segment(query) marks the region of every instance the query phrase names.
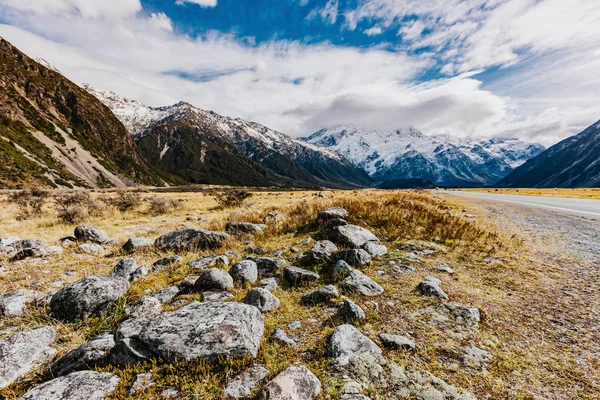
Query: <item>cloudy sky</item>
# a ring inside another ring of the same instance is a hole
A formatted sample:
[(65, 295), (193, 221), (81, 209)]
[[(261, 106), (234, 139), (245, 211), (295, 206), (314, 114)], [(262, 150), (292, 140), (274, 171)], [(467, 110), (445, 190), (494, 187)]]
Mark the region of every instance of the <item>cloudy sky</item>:
[(339, 124), (353, 124), (364, 128), (391, 129), (413, 126), (428, 134), (452, 134), (464, 137), (483, 136), (519, 137), (548, 145), (577, 132), (600, 119), (600, 0), (147, 0), (0, 0), (0, 35), (31, 56), (44, 58), (76, 82), (91, 84), (102, 90), (110, 90), (153, 106), (166, 105), (182, 100), (227, 115), (248, 118), (294, 136), (307, 135), (317, 130)]

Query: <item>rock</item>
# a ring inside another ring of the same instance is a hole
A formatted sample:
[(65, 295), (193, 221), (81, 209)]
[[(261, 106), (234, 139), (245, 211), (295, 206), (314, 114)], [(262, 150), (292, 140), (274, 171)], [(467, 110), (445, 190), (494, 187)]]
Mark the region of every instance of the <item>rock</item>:
[(200, 275), (200, 276), (194, 285), (195, 289), (199, 291), (208, 290), (228, 290), (233, 288), (233, 278), (225, 271), (221, 269), (217, 268), (210, 268)]
[(312, 304), (325, 303), (329, 302), (333, 298), (339, 297), (339, 293), (336, 287), (332, 285), (327, 285), (302, 296), (301, 303), (309, 305)]
[(265, 249), (259, 248), (248, 247), (246, 250), (248, 253), (252, 254), (261, 255), (265, 255), (266, 253)]
[(230, 236), (226, 233), (203, 230), (187, 229), (185, 230), (171, 232), (161, 236), (155, 241), (154, 245), (161, 251), (190, 252), (205, 250), (211, 250), (219, 248), (226, 242), (230, 240)]
[(59, 256), (64, 254), (64, 251), (62, 247), (58, 246), (48, 246), (47, 249), (49, 255), (59, 255)]
[(110, 240), (108, 236), (103, 230), (93, 227), (89, 226), (77, 226), (74, 231), (74, 235), (79, 242), (90, 242), (100, 244), (102, 244)]
[(0, 245), (0, 256), (6, 255), (10, 256), (14, 256), (16, 252), (15, 251), (14, 247), (10, 246)]
[(206, 256), (192, 261), (188, 263), (188, 266), (195, 269), (205, 270), (211, 267), (226, 267), (229, 265), (229, 261), (226, 256), (222, 255), (223, 256)]
[(17, 251), (17, 253), (12, 257), (11, 261), (13, 262), (23, 260), (29, 258), (42, 258), (51, 255), (47, 247), (42, 248), (25, 248), (21, 250)]
[(24, 240), (19, 240), (11, 243), (10, 246), (14, 248), (16, 252), (26, 249), (44, 249), (48, 247), (47, 243), (42, 240), (38, 239), (22, 239)]
[(229, 258), (240, 258), (241, 256), (238, 252), (234, 251), (228, 251), (224, 253), (223, 254), (223, 255)]
[(275, 250), (271, 252), (271, 255), (274, 257), (281, 257), (284, 253), (286, 251), (282, 250)]
[(21, 239), (19, 237), (13, 236), (9, 236), (11, 237), (6, 237), (0, 238), (0, 246), (9, 246), (13, 247), (13, 244), (20, 241)]
[(275, 274), (279, 272), (279, 270), (285, 266), (287, 262), (283, 259), (279, 258), (257, 257), (247, 257), (246, 260), (250, 260), (256, 262), (259, 276), (267, 276)]
[(335, 254), (338, 250), (337, 246), (330, 241), (326, 240), (322, 240), (315, 243), (311, 250), (306, 253), (299, 261), (302, 265), (312, 266), (310, 265), (316, 265), (333, 261)]
[(138, 392), (143, 392), (155, 385), (154, 379), (151, 373), (140, 373), (135, 376), (133, 384), (129, 391), (129, 396), (134, 396)]
[(320, 278), (319, 274), (300, 268), (292, 266), (286, 267), (283, 271), (283, 277), (286, 282), (293, 286), (303, 285), (302, 284), (316, 281)]
[(381, 333), (379, 336), (382, 343), (386, 348), (397, 349), (403, 348), (406, 349), (414, 350), (416, 347), (413, 341), (404, 336), (387, 334), (388, 333)]
[(225, 229), (227, 233), (234, 234), (254, 234), (263, 232), (267, 225), (261, 224), (257, 224), (245, 222), (228, 222)]
[(269, 225), (277, 225), (282, 215), (278, 212), (269, 212), (263, 219), (263, 223)]
[(361, 321), (366, 319), (366, 315), (362, 308), (355, 303), (351, 300), (345, 300), (342, 306), (339, 308), (338, 313), (339, 316), (344, 322), (349, 323), (357, 321)]
[(182, 292), (189, 293), (194, 291), (195, 290), (194, 285), (200, 276), (198, 275), (189, 275), (185, 277), (183, 281), (179, 286), (180, 287)]
[(259, 309), (263, 313), (277, 309), (280, 305), (280, 301), (269, 291), (265, 289), (261, 288), (256, 288), (249, 291), (245, 297), (243, 301), (246, 304), (251, 305)]
[(180, 289), (176, 286), (172, 286), (160, 290), (157, 292), (151, 295), (151, 297), (155, 298), (162, 304), (168, 303), (169, 302), (175, 298), (180, 293)]
[(339, 207), (329, 207), (319, 213), (319, 218), (323, 220), (328, 220), (337, 218), (346, 220), (347, 219), (349, 215), (348, 211), (343, 208)]
[(83, 253), (90, 254), (95, 254), (100, 253), (104, 251), (104, 249), (101, 245), (94, 243), (85, 243), (78, 246), (78, 250)]
[(378, 284), (373, 280), (364, 274), (360, 271), (356, 270), (352, 270), (348, 276), (342, 281), (342, 286), (345, 290), (352, 291), (356, 291), (362, 294), (362, 295), (371, 297), (380, 295), (384, 293), (384, 289)]
[(293, 347), (297, 344), (296, 341), (288, 337), (286, 333), (281, 329), (280, 328), (276, 328), (272, 334), (270, 338), (272, 342), (273, 341), (278, 342), (287, 346)]
[(441, 272), (445, 272), (449, 274), (453, 274), (454, 272), (455, 271), (451, 268), (445, 265), (436, 265), (438, 266), (434, 266), (434, 269)]
[(355, 381), (351, 381), (346, 383), (342, 389), (341, 394), (340, 400), (372, 400), (368, 397), (363, 394), (361, 385)]
[(425, 279), (425, 281), (430, 282), (437, 285), (441, 285), (442, 281), (439, 279), (435, 277), (431, 276), (426, 276)]
[(329, 339), (329, 348), (331, 356), (334, 357), (339, 365), (343, 366), (347, 364), (352, 356), (367, 354), (374, 356), (382, 356), (382, 351), (377, 344), (357, 330), (353, 325), (340, 325)]
[(27, 305), (42, 300), (46, 297), (46, 294), (38, 291), (23, 289), (19, 289), (0, 296), (0, 315), (5, 317), (22, 315), (25, 313)]
[(267, 378), (269, 374), (269, 371), (261, 365), (253, 365), (253, 366), (230, 378), (228, 380), (224, 390), (226, 396), (237, 399), (250, 397), (256, 390), (263, 380)]
[(65, 285), (65, 281), (60, 280), (51, 283), (50, 286), (56, 288), (60, 288), (64, 286)]
[(150, 319), (163, 313), (162, 303), (157, 298), (148, 296), (143, 296), (137, 300), (132, 304), (127, 306), (125, 310), (126, 314), (131, 318), (140, 319)]
[(114, 334), (104, 334), (93, 339), (68, 353), (52, 364), (50, 369), (53, 376), (57, 377), (69, 374), (76, 371), (86, 370), (92, 368), (97, 364), (105, 360), (109, 353), (115, 345)]
[(182, 257), (178, 256), (168, 256), (155, 261), (153, 264), (152, 270), (155, 272), (161, 271), (168, 268), (173, 267), (171, 266), (179, 264), (183, 261)]
[(345, 260), (338, 260), (335, 266), (332, 271), (332, 277), (335, 282), (339, 281), (345, 278), (349, 275), (352, 270), (352, 269)]
[(64, 237), (58, 240), (58, 243), (64, 248), (69, 248), (73, 246), (77, 241), (77, 238), (73, 236), (66, 236), (68, 237)]
[(165, 398), (166, 399), (174, 399), (179, 397), (180, 393), (177, 389), (173, 388), (169, 388), (164, 390), (161, 392), (161, 397)]
[(314, 240), (313, 238), (309, 237), (303, 240), (298, 244), (301, 246), (305, 246), (313, 242)]
[(368, 242), (364, 244), (362, 248), (372, 257), (377, 257), (382, 256), (387, 254), (387, 247), (383, 245), (372, 242)]
[(131, 282), (136, 282), (140, 280), (142, 278), (148, 275), (149, 271), (148, 266), (144, 265), (138, 268), (131, 274), (130, 279)]
[(259, 284), (260, 284), (262, 288), (267, 290), (272, 291), (276, 290), (279, 286), (278, 279), (274, 277), (270, 278), (266, 278), (261, 280)]
[(339, 260), (343, 260), (351, 266), (356, 267), (361, 267), (371, 263), (371, 256), (365, 250), (359, 249), (353, 249), (349, 250), (343, 251), (338, 254)]
[(66, 286), (57, 292), (52, 298), (50, 302), (50, 308), (54, 316), (58, 319), (71, 322), (71, 321), (82, 320), (90, 316), (104, 313), (108, 308), (112, 304), (129, 290), (129, 284), (127, 280), (118, 277), (108, 276), (90, 276)]
[(355, 225), (340, 225), (332, 227), (328, 224), (320, 233), (320, 239), (329, 240), (338, 245), (344, 247), (358, 249), (364, 246), (366, 243), (371, 242), (379, 244), (379, 240), (373, 233), (366, 229)]
[(128, 240), (122, 247), (125, 252), (129, 253), (133, 253), (137, 251), (149, 249), (152, 247), (154, 242), (150, 239), (133, 237), (128, 239)]
[(199, 359), (215, 359), (219, 357), (240, 358), (249, 356), (256, 357), (260, 346), (260, 342), (264, 332), (264, 323), (262, 315), (255, 307), (238, 303), (203, 303), (193, 302), (175, 311), (162, 314), (149, 322), (139, 336), (141, 342), (155, 354), (169, 361), (180, 359), (190, 360)]
[(485, 368), (493, 359), (492, 354), (471, 344), (469, 346), (461, 347), (460, 350), (463, 354), (463, 363), (469, 367), (474, 368)]
[(224, 291), (208, 291), (202, 293), (202, 300), (205, 302), (224, 302), (228, 300), (233, 299), (234, 297), (231, 293)]
[(309, 370), (303, 366), (290, 366), (278, 375), (264, 387), (260, 398), (263, 400), (313, 400), (317, 398), (321, 391), (321, 384), (318, 378)]
[(127, 280), (131, 280), (131, 277), (138, 267), (136, 261), (132, 258), (123, 258), (117, 262), (112, 271), (110, 275), (120, 277)]
[(449, 296), (442, 290), (438, 284), (429, 281), (425, 281), (418, 284), (417, 289), (421, 295), (428, 297), (435, 297), (447, 300)]
[(51, 361), (57, 351), (48, 346), (55, 341), (55, 331), (52, 327), (44, 326), (27, 331), (16, 333), (0, 341), (0, 390), (8, 386), (18, 379), (24, 376), (34, 369)]
[(289, 329), (292, 330), (296, 330), (302, 327), (302, 325), (300, 321), (294, 321), (287, 325), (288, 330)]
[(243, 284), (246, 283), (255, 283), (258, 278), (258, 270), (257, 265), (254, 261), (250, 260), (242, 260), (232, 266), (229, 272), (233, 279)]
[(116, 388), (120, 380), (118, 376), (108, 373), (103, 373), (92, 371), (78, 371), (65, 376), (59, 377), (42, 384), (28, 391), (20, 400), (79, 400), (83, 399), (90, 400), (105, 400)]
[(456, 303), (444, 303), (440, 305), (440, 310), (445, 313), (450, 315), (456, 323), (472, 328), (476, 328), (481, 321), (481, 313), (479, 309), (475, 307), (470, 307), (466, 306)]
[(115, 345), (111, 351), (109, 359), (111, 364), (121, 366), (129, 365), (148, 360), (156, 356), (139, 340), (140, 334), (148, 323), (148, 320), (128, 319), (121, 323), (115, 334)]

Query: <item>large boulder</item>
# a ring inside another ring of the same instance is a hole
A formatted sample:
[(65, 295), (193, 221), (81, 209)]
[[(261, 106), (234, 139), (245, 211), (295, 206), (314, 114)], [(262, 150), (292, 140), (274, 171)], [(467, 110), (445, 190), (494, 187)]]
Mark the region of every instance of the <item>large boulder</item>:
[(122, 296), (126, 294), (129, 289), (129, 282), (123, 278), (112, 276), (90, 276), (67, 286), (58, 291), (52, 298), (50, 302), (50, 308), (54, 316), (59, 319), (65, 321), (71, 321), (82, 320), (90, 316), (102, 314), (107, 310), (109, 306)]
[(362, 247), (367, 243), (371, 242), (379, 244), (379, 240), (373, 233), (366, 229), (355, 225), (340, 225), (332, 227), (328, 226), (323, 229), (319, 237), (323, 239), (329, 240), (338, 245), (344, 247), (357, 249)]
[(179, 359), (191, 360), (198, 359), (215, 359), (219, 357), (241, 358), (249, 356), (256, 358), (264, 331), (264, 323), (262, 315), (257, 308), (242, 303), (203, 303), (193, 302), (173, 312), (165, 313), (153, 319), (144, 327), (139, 336), (140, 341), (155, 354), (166, 360), (172, 361)]
[(372, 260), (368, 252), (362, 249), (351, 249), (343, 251), (338, 254), (338, 259), (344, 261), (348, 264), (354, 267), (361, 267), (370, 264)]
[(44, 241), (37, 239), (26, 239), (17, 241), (11, 244), (11, 246), (16, 254), (12, 257), (11, 261), (18, 261), (23, 260), (29, 258), (37, 258), (46, 257), (52, 254), (51, 250)]
[(235, 281), (241, 282), (242, 284), (247, 283), (255, 283), (258, 278), (258, 269), (257, 265), (254, 261), (250, 260), (242, 260), (232, 266), (229, 272), (232, 277)]
[(339, 207), (329, 207), (319, 213), (319, 218), (323, 220), (329, 220), (337, 218), (345, 220), (347, 219), (349, 215), (348, 211), (343, 208)]
[(48, 346), (55, 341), (55, 331), (52, 327), (44, 326), (27, 331), (16, 333), (0, 341), (0, 390), (8, 386), (18, 379), (24, 376), (32, 370), (51, 361), (57, 351)]
[(124, 366), (134, 364), (151, 359), (156, 356), (138, 339), (141, 333), (149, 321), (144, 319), (140, 319), (130, 318), (121, 323), (115, 334), (115, 346), (111, 349), (109, 359), (110, 363), (115, 365)]
[(187, 230), (174, 231), (161, 236), (156, 240), (154, 245), (161, 251), (190, 252), (204, 250), (210, 250), (220, 248), (224, 243), (230, 239), (229, 235), (225, 233), (205, 230), (185, 229)]
[(366, 242), (362, 247), (362, 249), (366, 251), (371, 257), (377, 257), (382, 256), (387, 254), (387, 247), (383, 245), (375, 243), (376, 242)]
[(303, 366), (290, 366), (279, 374), (271, 381), (265, 385), (261, 394), (261, 400), (313, 400), (317, 398), (321, 391), (321, 384), (318, 378), (309, 370)]
[(310, 305), (313, 304), (326, 303), (330, 301), (331, 299), (339, 297), (339, 293), (336, 287), (332, 285), (328, 285), (323, 287), (316, 290), (310, 292), (302, 296), (301, 301), (302, 304)]
[(225, 271), (221, 269), (217, 268), (210, 268), (200, 275), (200, 276), (196, 281), (194, 285), (195, 289), (199, 291), (214, 290), (228, 290), (233, 288), (233, 278)]
[(378, 284), (373, 280), (364, 274), (360, 271), (356, 270), (352, 270), (348, 275), (342, 282), (342, 286), (345, 290), (352, 291), (356, 291), (362, 294), (362, 295), (371, 297), (380, 295), (384, 293), (384, 289)]
[(227, 233), (234, 234), (254, 234), (263, 232), (267, 226), (263, 224), (257, 224), (246, 222), (228, 222), (225, 229)]
[(79, 400), (83, 399), (90, 400), (105, 400), (116, 388), (120, 380), (117, 375), (92, 371), (78, 371), (65, 376), (59, 377), (38, 386), (28, 391), (20, 400)]
[(246, 304), (251, 305), (259, 309), (263, 313), (277, 309), (280, 305), (280, 301), (271, 292), (266, 289), (260, 288), (254, 288), (249, 291), (245, 297), (243, 301)]
[(109, 236), (102, 230), (94, 227), (88, 226), (77, 226), (74, 231), (74, 235), (78, 241), (83, 242), (91, 242), (99, 244), (102, 244), (109, 241)]
[(51, 369), (52, 375), (56, 377), (66, 375), (72, 372), (84, 370), (91, 368), (96, 364), (104, 360), (115, 345), (114, 334), (104, 334), (85, 343), (79, 347), (71, 351), (52, 364)]
[(0, 296), (0, 316), (18, 316), (25, 313), (27, 305), (36, 302), (43, 300), (46, 296), (46, 294), (41, 292), (24, 289), (18, 289), (18, 290), (1, 295)]
[(286, 267), (283, 271), (283, 276), (285, 281), (292, 286), (296, 286), (311, 282), (317, 281), (321, 277), (317, 273), (304, 269), (297, 267), (292, 266)]
[(133, 253), (139, 250), (143, 250), (148, 249), (152, 247), (154, 242), (150, 239), (143, 238), (131, 237), (123, 246), (123, 250), (128, 253)]
[(335, 358), (339, 365), (346, 365), (352, 356), (366, 354), (376, 356), (382, 356), (382, 351), (376, 343), (364, 335), (353, 326), (351, 325), (340, 325), (329, 339), (329, 348), (331, 356)]
[(338, 250), (337, 246), (330, 241), (326, 240), (322, 240), (315, 243), (310, 251), (309, 251), (298, 261), (303, 265), (309, 266), (312, 265), (316, 265), (333, 261), (335, 257), (335, 254)]
[(127, 315), (131, 318), (140, 319), (150, 319), (158, 315), (162, 314), (163, 310), (162, 304), (159, 299), (155, 297), (147, 296), (143, 296), (130, 305), (126, 306), (125, 311)]
[(421, 295), (428, 297), (432, 297), (439, 298), (444, 300), (448, 300), (448, 295), (443, 291), (437, 282), (427, 281), (423, 281), (417, 286), (417, 290), (419, 291)]
[(259, 276), (267, 276), (277, 274), (281, 268), (285, 266), (287, 262), (283, 259), (279, 258), (259, 257), (250, 256), (252, 257), (246, 257), (246, 260), (250, 260), (256, 262)]

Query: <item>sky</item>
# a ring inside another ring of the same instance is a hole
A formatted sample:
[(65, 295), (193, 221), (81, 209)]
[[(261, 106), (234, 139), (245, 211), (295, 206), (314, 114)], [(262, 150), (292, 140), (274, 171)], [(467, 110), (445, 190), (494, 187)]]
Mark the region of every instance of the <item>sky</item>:
[(398, 129), (412, 126), (427, 134), (449, 134), (468, 138), (491, 137), (514, 137), (549, 145), (578, 132), (600, 119), (600, 0), (144, 0), (0, 0), (0, 35), (32, 57), (45, 59), (71, 80), (92, 85), (153, 106), (167, 105), (182, 101), (229, 116), (250, 119), (295, 137), (307, 136), (319, 129), (347, 124), (366, 129)]

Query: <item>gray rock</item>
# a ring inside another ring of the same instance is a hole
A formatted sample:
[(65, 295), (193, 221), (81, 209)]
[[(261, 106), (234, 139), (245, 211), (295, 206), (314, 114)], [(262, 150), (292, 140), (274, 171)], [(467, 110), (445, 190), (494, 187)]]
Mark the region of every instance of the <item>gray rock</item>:
[(131, 318), (140, 319), (150, 319), (163, 313), (162, 304), (158, 298), (147, 296), (143, 296), (137, 300), (132, 304), (127, 306), (125, 310), (126, 314)]
[(277, 309), (280, 305), (280, 301), (269, 291), (265, 289), (261, 288), (256, 288), (250, 290), (245, 297), (243, 301), (246, 304), (251, 305), (259, 309), (262, 313), (270, 311)]
[(471, 307), (462, 305), (457, 303), (444, 303), (440, 305), (440, 310), (445, 313), (450, 315), (456, 323), (467, 326), (467, 327), (476, 328), (481, 321), (481, 313), (479, 309), (475, 307)]
[(224, 390), (225, 395), (234, 399), (250, 397), (256, 390), (263, 380), (267, 378), (269, 374), (269, 371), (261, 365), (253, 365), (253, 366), (230, 378), (228, 380)]
[(149, 271), (148, 265), (144, 265), (138, 268), (131, 274), (130, 279), (131, 282), (136, 282), (148, 275)]
[(259, 257), (252, 257), (246, 257), (247, 260), (253, 261), (257, 264), (257, 268), (259, 276), (267, 276), (276, 274), (285, 266), (287, 262), (283, 259), (279, 258)]
[(434, 297), (443, 299), (448, 300), (448, 295), (442, 290), (438, 284), (429, 281), (425, 281), (418, 284), (417, 289), (421, 295), (428, 297)]
[(180, 287), (182, 292), (189, 293), (195, 291), (194, 285), (200, 276), (198, 275), (189, 275), (185, 277), (183, 281), (179, 286)]
[(255, 283), (258, 278), (258, 270), (257, 265), (254, 261), (250, 260), (242, 260), (232, 266), (229, 272), (232, 277), (235, 281), (241, 282), (242, 284), (247, 283)]
[(228, 290), (233, 288), (233, 278), (225, 271), (221, 269), (217, 268), (210, 268), (200, 275), (200, 276), (194, 285), (195, 289), (199, 291), (210, 290)]
[(370, 255), (365, 250), (359, 249), (352, 249), (350, 250), (343, 251), (338, 254), (338, 259), (347, 262), (350, 266), (357, 267), (361, 267), (370, 264), (372, 260)]
[(139, 336), (147, 324), (149, 320), (128, 319), (119, 326), (115, 334), (115, 345), (111, 351), (109, 359), (111, 364), (121, 366), (129, 365), (148, 360), (156, 356), (140, 341)]
[(172, 361), (179, 359), (191, 360), (198, 359), (215, 359), (222, 356), (231, 358), (256, 357), (260, 346), (260, 342), (264, 332), (264, 323), (262, 315), (255, 307), (238, 303), (203, 303), (193, 302), (175, 311), (162, 314), (149, 322), (139, 336), (141, 342), (154, 353), (166, 360)]
[(339, 308), (338, 313), (339, 316), (344, 322), (349, 323), (357, 321), (361, 321), (366, 319), (366, 315), (362, 308), (352, 301), (348, 299), (344, 301), (343, 305)]
[(263, 400), (313, 400), (317, 398), (321, 391), (321, 384), (318, 378), (309, 370), (303, 366), (290, 366), (278, 375), (264, 387), (260, 398)]
[(294, 321), (287, 325), (288, 330), (289, 329), (292, 330), (296, 330), (302, 327), (302, 325), (300, 321)]
[(18, 316), (25, 313), (27, 305), (36, 302), (43, 300), (46, 296), (46, 294), (38, 291), (23, 289), (19, 289), (0, 296), (0, 316)]
[(445, 272), (449, 274), (453, 274), (454, 272), (454, 270), (448, 266), (446, 265), (437, 265), (433, 267), (435, 268), (434, 269), (441, 272)]
[(246, 250), (248, 253), (252, 254), (261, 255), (265, 255), (266, 253), (265, 249), (259, 248), (248, 247)]
[(28, 391), (20, 400), (79, 400), (83, 399), (90, 400), (105, 400), (116, 388), (120, 380), (118, 376), (108, 373), (103, 373), (92, 371), (78, 371), (52, 380), (42, 384)]
[(50, 256), (51, 254), (47, 247), (34, 247), (30, 248), (25, 248), (21, 250), (18, 250), (11, 260), (13, 262), (22, 260), (30, 258), (41, 258)]
[(270, 340), (276, 342), (292, 347), (296, 345), (296, 341), (288, 337), (286, 333), (281, 329), (280, 328), (276, 328), (273, 332), (270, 338)]
[(50, 368), (52, 375), (56, 377), (66, 375), (72, 372), (86, 370), (92, 368), (97, 364), (105, 360), (112, 349), (115, 345), (114, 334), (104, 334), (93, 339), (68, 353), (52, 364)]
[(227, 233), (234, 234), (254, 234), (263, 232), (267, 225), (261, 224), (257, 224), (245, 222), (228, 222), (225, 229)]
[(132, 386), (129, 391), (129, 396), (133, 396), (137, 393), (146, 391), (147, 389), (155, 385), (154, 379), (151, 373), (140, 373), (135, 376)]
[(385, 333), (381, 333), (379, 336), (382, 343), (386, 348), (395, 349), (400, 349), (402, 348), (407, 349), (414, 350), (416, 347), (413, 341), (408, 338), (404, 336), (398, 335), (393, 335)]
[(124, 258), (119, 260), (115, 266), (114, 266), (112, 271), (110, 275), (120, 277), (127, 280), (131, 280), (131, 277), (138, 267), (136, 261), (132, 258)]
[(301, 246), (305, 246), (313, 242), (314, 240), (313, 238), (309, 237), (303, 240), (298, 244)]
[(53, 282), (49, 285), (52, 287), (57, 288), (63, 287), (65, 285), (65, 281), (60, 280), (58, 281)]
[(150, 239), (133, 237), (128, 239), (128, 240), (123, 246), (123, 250), (128, 253), (133, 253), (137, 251), (149, 249), (152, 247), (154, 242)]
[(346, 383), (342, 389), (341, 394), (340, 400), (372, 400), (363, 394), (361, 385), (354, 381), (351, 381)]
[(460, 350), (463, 354), (463, 363), (469, 367), (474, 368), (486, 368), (489, 363), (493, 360), (492, 354), (487, 351), (470, 344), (469, 346), (465, 346), (460, 348)]
[(338, 250), (336, 245), (330, 241), (326, 240), (322, 240), (315, 243), (311, 250), (306, 253), (299, 261), (303, 265), (311, 266), (312, 265), (316, 265), (333, 261), (335, 254)]
[(333, 298), (339, 297), (339, 293), (336, 287), (332, 285), (328, 285), (323, 287), (306, 294), (301, 298), (301, 303), (309, 305), (312, 304), (325, 303), (329, 302)]
[(374, 356), (382, 356), (382, 351), (377, 344), (357, 330), (353, 325), (340, 325), (329, 339), (329, 348), (331, 356), (335, 358), (338, 364), (343, 366), (347, 364), (352, 356), (367, 354)]
[(10, 246), (0, 245), (0, 255), (3, 255), (14, 256), (16, 252), (14, 248), (15, 247)]
[(64, 254), (64, 251), (62, 247), (58, 246), (49, 246), (48, 245), (47, 250), (50, 255), (59, 255), (59, 256)]
[(82, 320), (90, 316), (104, 313), (108, 308), (112, 304), (129, 290), (129, 284), (127, 280), (118, 277), (110, 276), (90, 276), (67, 286), (58, 291), (52, 298), (50, 302), (50, 308), (54, 316), (58, 319), (65, 321), (71, 321)]
[(182, 257), (178, 256), (168, 256), (160, 259), (154, 262), (152, 268), (153, 271), (156, 272), (172, 267), (174, 265), (180, 264), (183, 260)]
[(155, 241), (154, 245), (161, 251), (190, 252), (216, 249), (222, 247), (225, 242), (230, 240), (230, 236), (225, 233), (205, 230), (185, 229), (187, 230), (176, 231), (168, 233), (160, 237)]
[(11, 237), (6, 237), (0, 238), (0, 246), (11, 246), (22, 239), (18, 238), (20, 237), (13, 236), (9, 236)]
[(16, 333), (0, 341), (0, 390), (8, 386), (31, 371), (51, 361), (57, 351), (48, 346), (55, 341), (55, 331), (52, 327), (44, 326), (27, 331)]
[(22, 239), (24, 240), (19, 240), (12, 243), (10, 245), (16, 252), (26, 249), (46, 249), (48, 245), (43, 240), (37, 239)]
[(108, 235), (102, 230), (94, 227), (81, 225), (75, 228), (74, 235), (78, 241), (83, 242), (90, 242), (100, 244), (102, 244), (110, 240), (109, 239)]
[(352, 270), (352, 269), (348, 263), (343, 260), (338, 260), (332, 271), (332, 277), (335, 282), (342, 280), (348, 276)]
[(371, 297), (380, 295), (384, 293), (384, 289), (378, 284), (373, 280), (364, 274), (360, 271), (356, 270), (352, 270), (348, 276), (342, 281), (342, 286), (345, 290), (352, 291), (356, 291), (362, 294), (362, 295)]
[(228, 300), (233, 299), (234, 297), (231, 293), (224, 291), (208, 291), (202, 293), (202, 300), (205, 302), (224, 302)]
[(229, 261), (227, 257), (223, 255), (219, 256), (207, 256), (191, 261), (187, 265), (195, 269), (205, 270), (212, 267), (226, 267), (229, 265)]
[(240, 258), (241, 256), (238, 252), (234, 251), (228, 251), (222, 254), (226, 256), (229, 258)]
[(283, 269), (283, 277), (286, 282), (291, 285), (296, 286), (311, 282), (317, 281), (320, 277), (319, 274), (298, 267), (290, 266)]
[(167, 388), (161, 392), (161, 397), (165, 398), (166, 399), (172, 399), (179, 398), (180, 394), (180, 393), (177, 389), (173, 388)]
[(340, 225), (332, 227), (327, 225), (321, 232), (319, 237), (322, 239), (329, 240), (339, 246), (357, 249), (363, 247), (366, 243), (371, 242), (379, 244), (379, 240), (373, 233), (366, 229), (355, 225)]
[(439, 279), (435, 277), (431, 276), (426, 276), (425, 279), (428, 282), (430, 282), (437, 285), (441, 285), (442, 281)]
[(94, 243), (85, 243), (78, 246), (78, 250), (82, 253), (89, 254), (95, 254), (100, 253), (104, 251), (104, 249), (101, 245)]
[(368, 242), (364, 244), (362, 248), (372, 257), (377, 257), (382, 256), (387, 254), (387, 247), (383, 245), (372, 242)]
[(175, 298), (180, 293), (180, 289), (176, 286), (171, 286), (173, 287), (169, 287), (162, 289), (155, 293), (150, 296), (153, 297), (157, 299), (162, 304), (168, 303), (169, 302)]
[(319, 213), (319, 218), (323, 220), (328, 220), (337, 218), (346, 220), (347, 219), (349, 214), (348, 211), (343, 208), (339, 207), (329, 207)]
[(276, 290), (279, 286), (278, 279), (274, 277), (270, 278), (261, 279), (260, 284), (262, 288), (267, 290), (272, 291)]

